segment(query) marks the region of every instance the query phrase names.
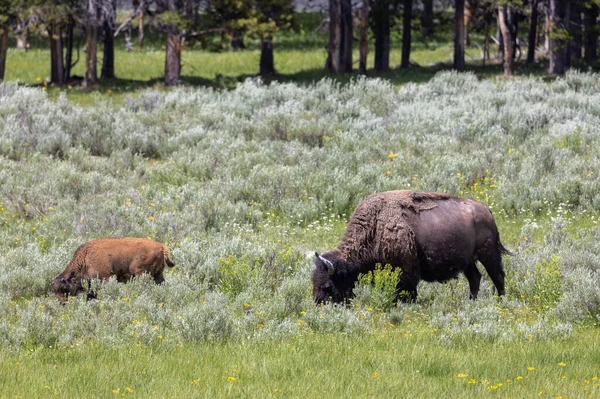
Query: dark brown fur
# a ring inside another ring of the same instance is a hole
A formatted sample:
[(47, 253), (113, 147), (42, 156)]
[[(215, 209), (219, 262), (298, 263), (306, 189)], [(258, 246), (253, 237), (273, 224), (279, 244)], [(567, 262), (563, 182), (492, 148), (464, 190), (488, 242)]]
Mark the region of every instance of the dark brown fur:
[(486, 206), (474, 200), (455, 198), (443, 193), (422, 193), (403, 190), (386, 192), (372, 195), (358, 205), (352, 216), (343, 238), (337, 249), (317, 257), (313, 274), (313, 297), (317, 303), (328, 301), (340, 302), (352, 296), (352, 290), (359, 274), (374, 270), (376, 264), (388, 264), (402, 269), (397, 295), (404, 291), (408, 293), (411, 300), (416, 300), (417, 286), (420, 280), (443, 282), (456, 277), (461, 271), (468, 278), (472, 299), (477, 297), (481, 276), (476, 266), (478, 260), (483, 264), (495, 285), (499, 295), (504, 295), (504, 272), (501, 255), (509, 252), (502, 246), (492, 214)]
[(157, 284), (164, 282), (163, 272), (165, 265), (171, 267), (175, 265), (170, 258), (170, 251), (165, 245), (147, 239), (135, 238), (107, 238), (89, 241), (83, 244), (75, 251), (74, 255), (64, 271), (55, 278), (52, 289), (63, 305), (69, 296), (74, 296), (83, 291), (82, 282), (97, 278), (107, 280), (114, 275), (119, 282), (124, 282), (135, 276), (147, 273), (153, 277)]

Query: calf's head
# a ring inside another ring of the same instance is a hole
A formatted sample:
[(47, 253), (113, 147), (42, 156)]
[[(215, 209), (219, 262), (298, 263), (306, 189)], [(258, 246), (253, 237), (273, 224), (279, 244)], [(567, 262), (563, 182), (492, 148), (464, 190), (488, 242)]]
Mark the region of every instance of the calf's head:
[(53, 293), (57, 296), (61, 304), (65, 304), (69, 296), (75, 296), (79, 291), (79, 287), (74, 278), (76, 274), (75, 271), (71, 271), (69, 275), (65, 278), (62, 274), (56, 277), (53, 283), (52, 289)]
[(315, 268), (312, 273), (313, 293), (313, 298), (316, 304), (320, 304), (328, 302), (332, 302), (337, 303), (342, 302), (349, 298), (352, 294), (352, 289), (355, 282), (345, 273), (346, 268), (344, 262), (335, 254), (330, 253), (323, 256), (315, 252)]

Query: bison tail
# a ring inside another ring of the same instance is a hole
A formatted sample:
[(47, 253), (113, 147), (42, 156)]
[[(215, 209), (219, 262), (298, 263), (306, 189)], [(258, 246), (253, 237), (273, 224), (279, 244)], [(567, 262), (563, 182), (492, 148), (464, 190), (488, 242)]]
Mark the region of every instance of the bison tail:
[(514, 256), (514, 253), (513, 253), (505, 248), (502, 243), (498, 240), (498, 245), (499, 251), (501, 255), (505, 255)]
[(169, 267), (174, 267), (175, 265), (175, 264), (170, 258), (170, 251), (168, 247), (164, 246), (164, 258), (165, 264)]

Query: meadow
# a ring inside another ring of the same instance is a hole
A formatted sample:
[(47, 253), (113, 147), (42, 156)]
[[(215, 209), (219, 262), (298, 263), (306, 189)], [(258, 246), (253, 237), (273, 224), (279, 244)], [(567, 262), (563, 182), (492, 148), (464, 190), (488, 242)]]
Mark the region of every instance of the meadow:
[[(42, 89), (7, 83), (0, 86), (0, 346), (0, 394), (2, 398), (59, 396), (94, 397), (313, 397), (325, 390), (333, 397), (590, 397), (600, 396), (600, 260), (600, 177), (600, 80), (597, 74), (572, 72), (549, 83), (534, 77), (517, 80), (481, 80), (471, 73), (440, 72), (426, 83), (397, 86), (383, 79), (355, 78), (345, 85), (328, 78), (304, 85), (247, 79), (232, 89), (182, 87), (167, 91), (144, 90), (118, 107), (101, 98), (94, 106), (80, 107), (61, 95), (52, 100)], [(366, 195), (392, 189), (441, 191), (482, 201), (493, 210), (504, 245), (516, 254), (505, 258), (507, 297), (499, 299), (485, 273), (478, 301), (468, 301), (468, 284), (463, 276), (446, 284), (420, 283), (418, 303), (391, 305), (386, 283), (358, 285), (355, 300), (347, 306), (313, 305), (310, 278), (314, 254), (337, 246), (353, 209)], [(76, 297), (63, 307), (50, 293), (50, 284), (83, 241), (106, 236), (148, 237), (168, 244), (177, 266), (166, 273), (166, 283), (158, 287), (146, 276), (125, 284), (92, 282), (99, 300)]]

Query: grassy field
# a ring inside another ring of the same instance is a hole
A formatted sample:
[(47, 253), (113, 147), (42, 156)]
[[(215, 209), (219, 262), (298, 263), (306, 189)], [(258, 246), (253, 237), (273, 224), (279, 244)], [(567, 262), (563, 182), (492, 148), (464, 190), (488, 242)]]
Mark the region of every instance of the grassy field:
[[(255, 75), (259, 56), (253, 42), (245, 52), (184, 51), (184, 87), (165, 90), (160, 81), (163, 54), (159, 42), (151, 40), (144, 52), (119, 52), (118, 81), (101, 83), (97, 91), (85, 92), (76, 87), (42, 88), (48, 54), (43, 48), (9, 55), (8, 78), (34, 85), (0, 84), (0, 298), (0, 398), (63, 397), (303, 397), (413, 397), (592, 398), (600, 396), (600, 260), (600, 144), (599, 75), (570, 71), (565, 77), (548, 82), (534, 76), (513, 80), (480, 78), (498, 73), (498, 66), (461, 74), (425, 67), (392, 72), (377, 79), (323, 76), (319, 71), (324, 60), (323, 39), (308, 33), (301, 39), (281, 35), (276, 55), (280, 76), (269, 84), (245, 77)], [(444, 284), (420, 283), (418, 303), (391, 305), (386, 284), (359, 284), (349, 306), (314, 306), (310, 280), (315, 251), (324, 252), (338, 245), (354, 207), (371, 193), (394, 189), (441, 191), (485, 202), (494, 214), (504, 244), (516, 255), (505, 258), (507, 296), (499, 300), (485, 273), (478, 301), (468, 301), (468, 283), (463, 276)], [(99, 299), (87, 302), (82, 294), (62, 307), (50, 292), (51, 283), (83, 241), (110, 236), (148, 237), (169, 245), (176, 267), (167, 271), (165, 285), (157, 286), (145, 276), (126, 284), (92, 282)], [(416, 41), (413, 60), (424, 63), (445, 61), (444, 37), (428, 48)]]
[(108, 348), (93, 346), (64, 349), (42, 349), (31, 352), (0, 353), (0, 367), (12, 373), (0, 375), (2, 398), (55, 397), (83, 398), (92, 396), (102, 398), (121, 397), (276, 397), (313, 398), (326, 392), (327, 397), (374, 398), (397, 396), (423, 398), (447, 397), (456, 398), (491, 397), (594, 398), (600, 396), (600, 349), (596, 330), (583, 330), (566, 339), (551, 341), (520, 341), (508, 343), (493, 343), (475, 340), (466, 345), (441, 345), (435, 332), (424, 331), (418, 326), (404, 325), (384, 328), (373, 334), (361, 338), (335, 334), (307, 334), (280, 342), (272, 341), (257, 343), (249, 342), (203, 345), (186, 345), (173, 349), (138, 347), (131, 346)]

